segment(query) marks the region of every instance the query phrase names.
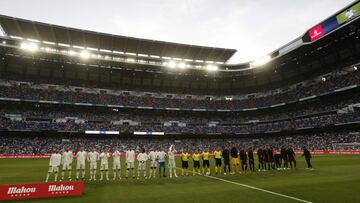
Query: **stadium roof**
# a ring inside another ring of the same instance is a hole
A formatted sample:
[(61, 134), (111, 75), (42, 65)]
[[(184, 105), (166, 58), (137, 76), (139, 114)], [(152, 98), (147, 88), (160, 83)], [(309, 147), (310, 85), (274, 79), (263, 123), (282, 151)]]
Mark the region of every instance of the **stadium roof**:
[(34, 39), (70, 45), (74, 46), (88, 47), (134, 54), (142, 54), (151, 56), (155, 56), (177, 58), (219, 62), (227, 62), (233, 55), (237, 51), (234, 49), (230, 49), (183, 44), (145, 39), (122, 36), (103, 33), (66, 27), (22, 19), (8, 16), (0, 15), (0, 25), (7, 36), (14, 36), (21, 37), (25, 39)]

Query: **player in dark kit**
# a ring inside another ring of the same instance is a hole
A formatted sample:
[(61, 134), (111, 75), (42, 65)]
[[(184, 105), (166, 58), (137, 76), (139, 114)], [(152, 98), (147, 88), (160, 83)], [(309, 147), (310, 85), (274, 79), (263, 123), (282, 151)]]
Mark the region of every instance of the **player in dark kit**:
[(275, 165), (276, 169), (280, 170), (281, 168), (282, 163), (282, 159), (281, 154), (275, 154), (274, 157)]
[(296, 167), (296, 161), (295, 157), (296, 157), (294, 150), (290, 147), (289, 147), (286, 152), (288, 157), (288, 161), (290, 165), (291, 168), (293, 168), (293, 165), (295, 169)]
[(267, 151), (268, 157), (269, 162), (268, 160), (268, 167), (270, 171), (270, 168), (275, 169), (274, 162), (274, 157), (273, 150), (270, 146), (270, 149), (269, 147)]
[(235, 144), (234, 143), (230, 151), (232, 166), (233, 164), (233, 173), (238, 173), (239, 171), (239, 163), (238, 150)]
[(247, 167), (248, 167), (247, 164), (247, 157), (245, 145), (244, 145), (242, 149), (241, 149), (239, 154), (240, 154), (241, 165), (242, 171), (242, 172), (246, 173)]
[(258, 164), (259, 162), (258, 167), (259, 172), (260, 170), (264, 170), (263, 154), (263, 152), (262, 148), (258, 148), (257, 152), (258, 160)]
[(263, 155), (264, 165), (265, 170), (270, 170), (270, 167), (268, 167), (269, 162), (269, 158), (268, 149), (267, 147), (264, 147), (263, 151)]
[(228, 173), (231, 173), (230, 160), (230, 152), (227, 146), (225, 146), (223, 147), (222, 156), (224, 160), (224, 175), (226, 175), (226, 169), (228, 169)]
[(283, 146), (280, 151), (281, 156), (283, 161), (283, 168), (284, 170), (288, 169), (288, 157), (287, 155), (285, 146)]
[(250, 171), (253, 171), (254, 173), (255, 169), (254, 158), (253, 149), (251, 146), (248, 150), (247, 155), (248, 153), (248, 158), (249, 162), (248, 160), (249, 163)]
[(307, 148), (306, 150), (306, 147), (303, 147), (303, 152), (302, 156), (306, 158), (305, 159), (307, 164), (307, 169), (312, 169), (312, 166), (311, 161), (312, 157), (310, 152)]

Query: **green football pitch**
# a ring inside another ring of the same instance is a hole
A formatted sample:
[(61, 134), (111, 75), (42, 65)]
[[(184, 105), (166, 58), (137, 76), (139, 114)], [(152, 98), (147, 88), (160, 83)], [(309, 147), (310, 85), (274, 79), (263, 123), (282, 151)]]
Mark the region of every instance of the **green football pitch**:
[[(318, 155), (313, 158), (314, 170), (306, 170), (304, 160), (298, 156), (298, 168), (284, 171), (270, 171), (231, 175), (205, 176), (192, 176), (173, 178), (164, 178), (132, 180), (134, 179), (111, 181), (93, 182), (85, 181), (85, 189), (82, 197), (68, 197), (49, 199), (23, 200), (17, 201), (34, 202), (84, 202), (88, 203), (95, 202), (128, 202), (175, 203), (179, 202), (183, 203), (198, 202), (204, 203), (219, 202), (223, 203), (234, 202), (265, 202), (269, 203), (292, 202), (322, 202), (326, 203), (339, 202), (360, 202), (360, 155)], [(0, 159), (0, 184), (25, 183), (44, 182), (48, 167), (48, 159)], [(113, 172), (110, 170), (110, 179), (112, 179)], [(122, 162), (122, 170), (126, 164)], [(73, 179), (76, 173), (73, 169)], [(125, 173), (123, 169), (122, 173), (123, 177)]]

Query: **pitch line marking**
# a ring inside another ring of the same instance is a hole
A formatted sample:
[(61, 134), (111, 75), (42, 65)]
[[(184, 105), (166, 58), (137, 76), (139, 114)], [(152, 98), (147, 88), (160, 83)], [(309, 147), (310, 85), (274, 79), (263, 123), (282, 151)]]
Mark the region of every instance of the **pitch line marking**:
[[(274, 195), (279, 196), (290, 199), (295, 200), (301, 202), (307, 203), (311, 203), (313, 202), (301, 199), (287, 195), (270, 191), (268, 190), (263, 189), (248, 185), (232, 181), (231, 181), (224, 179), (212, 176), (201, 175), (201, 176), (209, 178), (214, 179), (225, 182), (233, 184), (240, 186), (242, 186), (251, 189), (260, 191)], [(181, 168), (175, 167), (179, 170), (181, 170)], [(188, 170), (191, 174), (193, 172), (189, 170)]]

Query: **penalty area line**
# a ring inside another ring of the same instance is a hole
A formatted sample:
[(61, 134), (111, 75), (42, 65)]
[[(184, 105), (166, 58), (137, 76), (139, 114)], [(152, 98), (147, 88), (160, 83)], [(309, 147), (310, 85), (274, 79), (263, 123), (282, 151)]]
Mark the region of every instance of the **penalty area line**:
[[(244, 187), (255, 190), (267, 193), (278, 196), (294, 200), (300, 202), (308, 203), (312, 203), (313, 202), (301, 199), (291, 196), (275, 192), (274, 192), (267, 190), (259, 188), (253, 186), (240, 183), (224, 179), (212, 176), (202, 175), (201, 176), (225, 182)], [(176, 168), (179, 170), (181, 170), (181, 168)], [(188, 171), (192, 173), (192, 171), (188, 170)]]

